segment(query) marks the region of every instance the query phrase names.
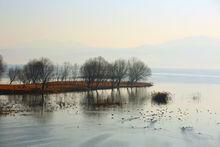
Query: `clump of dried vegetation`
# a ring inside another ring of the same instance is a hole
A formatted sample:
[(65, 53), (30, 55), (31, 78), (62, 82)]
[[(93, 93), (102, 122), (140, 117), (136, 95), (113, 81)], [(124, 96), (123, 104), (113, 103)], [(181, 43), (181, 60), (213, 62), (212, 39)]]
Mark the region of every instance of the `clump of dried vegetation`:
[(163, 105), (164, 105), (168, 104), (171, 100), (172, 99), (171, 94), (170, 92), (154, 92), (150, 95), (152, 95), (152, 99), (151, 99), (154, 104)]

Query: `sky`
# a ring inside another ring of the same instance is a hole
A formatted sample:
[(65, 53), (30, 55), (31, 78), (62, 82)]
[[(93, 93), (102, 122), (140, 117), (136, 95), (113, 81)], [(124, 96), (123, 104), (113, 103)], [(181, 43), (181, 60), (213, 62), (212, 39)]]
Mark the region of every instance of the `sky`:
[[(66, 45), (74, 44), (96, 48), (101, 48), (105, 51), (105, 48), (133, 48), (144, 45), (160, 45), (167, 42), (184, 38), (198, 36), (204, 36), (210, 38), (220, 39), (220, 0), (0, 0), (0, 50), (14, 49), (24, 46), (28, 46), (32, 51), (37, 46), (46, 48), (51, 42), (64, 44)], [(12, 61), (10, 55), (7, 55), (6, 59)], [(62, 51), (54, 48), (54, 52), (60, 52)], [(17, 63), (21, 63), (19, 58)], [(14, 56), (13, 62), (16, 62)], [(46, 56), (50, 54), (49, 51)]]
[(216, 38), (220, 38), (220, 32), (219, 28), (220, 24), (220, 0), (64, 0), (0, 0), (0, 44), (4, 47), (15, 46), (18, 44), (40, 40), (50, 40), (64, 42), (75, 42), (94, 47), (132, 47), (144, 44), (156, 44), (185, 37), (202, 35)]

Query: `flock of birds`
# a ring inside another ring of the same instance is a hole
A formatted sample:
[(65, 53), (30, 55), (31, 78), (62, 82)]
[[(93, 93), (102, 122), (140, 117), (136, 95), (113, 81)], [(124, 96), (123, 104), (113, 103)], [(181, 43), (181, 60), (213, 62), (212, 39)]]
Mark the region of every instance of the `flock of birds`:
[[(127, 122), (129, 123), (131, 128), (139, 128), (140, 124), (144, 124), (144, 125), (140, 127), (145, 128), (151, 128), (155, 130), (158, 130), (163, 129), (160, 126), (156, 128), (155, 125), (161, 121), (177, 121), (186, 122), (196, 115), (192, 115), (194, 114), (201, 114), (206, 112), (206, 115), (210, 115), (211, 118), (213, 114), (214, 115), (217, 115), (217, 113), (212, 111), (209, 109), (205, 110), (205, 109), (192, 108), (192, 109), (183, 108), (177, 107), (179, 108), (173, 107), (169, 107), (169, 105), (155, 106), (148, 107), (147, 104), (144, 104), (143, 108), (122, 108), (123, 112), (124, 113), (119, 113), (116, 111), (112, 111), (112, 110), (108, 112), (105, 113), (113, 112), (109, 114), (111, 120), (120, 122), (122, 124), (126, 124)], [(54, 106), (57, 106), (55, 110), (53, 105), (53, 108), (52, 106), (53, 104), (49, 102), (47, 105), (48, 109), (46, 110), (56, 111), (60, 109), (71, 109), (73, 114), (79, 115), (82, 111), (82, 108), (84, 112), (82, 112), (85, 113), (92, 110), (86, 110), (79, 104), (65, 104), (65, 102), (60, 103)], [(189, 128), (191, 128), (191, 126), (183, 126), (180, 130), (185, 130)], [(220, 125), (220, 122), (216, 122), (217, 125)], [(100, 123), (99, 123), (99, 125), (104, 125)], [(76, 127), (79, 128), (79, 125)], [(94, 111), (98, 111), (100, 110), (96, 110)], [(106, 110), (102, 110), (100, 111), (104, 111)]]
[[(132, 111), (128, 110), (125, 117), (121, 117), (121, 123), (131, 122), (135, 120), (138, 120), (143, 122), (149, 125), (142, 127), (145, 128), (151, 128), (158, 122), (162, 120), (168, 120), (175, 119), (179, 121), (182, 121), (187, 119), (188, 118), (189, 118), (190, 113), (188, 109), (184, 110), (180, 109), (182, 108), (177, 108), (177, 110), (169, 110), (167, 106), (164, 107), (152, 110), (146, 110), (142, 108), (138, 108), (135, 110), (131, 112)], [(115, 119), (115, 115), (113, 112), (111, 115), (111, 119)], [(132, 125), (132, 128), (134, 128), (136, 127)], [(154, 129), (156, 130), (155, 127)], [(160, 127), (159, 129), (161, 129)]]
[[(109, 114), (104, 116), (109, 118), (106, 119), (112, 120), (112, 121), (121, 123), (123, 125), (124, 123), (126, 127), (129, 127), (133, 129), (138, 128), (150, 129), (155, 130), (162, 130), (162, 127), (160, 122), (167, 122), (169, 121), (184, 122), (179, 124), (190, 124), (190, 121), (196, 116), (200, 117), (199, 114), (203, 114), (211, 116), (216, 115), (218, 114), (208, 109), (190, 108), (192, 109), (176, 107), (170, 107), (166, 105), (162, 105), (164, 106), (157, 106), (149, 108), (148, 107), (128, 109), (127, 110), (126, 106), (122, 113), (114, 110), (115, 109), (105, 110), (95, 110), (101, 113)], [(186, 126), (188, 125), (180, 127), (180, 131), (185, 132), (191, 130), (193, 130), (193, 126)], [(78, 115), (80, 114), (82, 110), (81, 110), (80, 106), (76, 106), (73, 108), (75, 112), (74, 114)], [(99, 123), (97, 124), (100, 126), (105, 126), (105, 124)], [(91, 110), (84, 110), (83, 114)], [(220, 125), (220, 122), (216, 122), (217, 125)], [(78, 129), (80, 125), (77, 125)]]

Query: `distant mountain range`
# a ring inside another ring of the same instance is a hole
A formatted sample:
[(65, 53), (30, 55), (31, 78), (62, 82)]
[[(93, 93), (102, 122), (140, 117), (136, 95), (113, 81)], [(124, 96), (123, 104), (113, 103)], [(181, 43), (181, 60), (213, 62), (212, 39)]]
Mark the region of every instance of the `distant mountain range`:
[(153, 46), (145, 45), (133, 48), (97, 48), (85, 46), (77, 43), (62, 43), (51, 41), (45, 40), (19, 45), (15, 47), (5, 48), (0, 48), (0, 54), (2, 54), (6, 62), (12, 64), (22, 64), (33, 58), (38, 58), (43, 56), (48, 57), (55, 63), (61, 63), (67, 61), (81, 63), (90, 57), (101, 56), (106, 58), (111, 61), (117, 58), (123, 58), (127, 59), (131, 57), (137, 57), (143, 60), (148, 63), (150, 67), (175, 68), (220, 68), (220, 39), (215, 39), (202, 36), (197, 37), (192, 37), (176, 40)]

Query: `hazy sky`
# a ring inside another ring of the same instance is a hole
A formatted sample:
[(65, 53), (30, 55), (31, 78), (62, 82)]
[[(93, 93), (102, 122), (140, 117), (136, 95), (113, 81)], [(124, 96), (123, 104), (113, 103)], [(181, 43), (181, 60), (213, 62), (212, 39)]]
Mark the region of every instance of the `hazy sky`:
[(18, 45), (39, 40), (50, 40), (70, 43), (75, 42), (94, 47), (132, 47), (144, 44), (156, 44), (168, 41), (191, 36), (197, 36), (201, 35), (209, 37), (220, 38), (220, 0), (0, 0), (0, 48), (16, 47)]

